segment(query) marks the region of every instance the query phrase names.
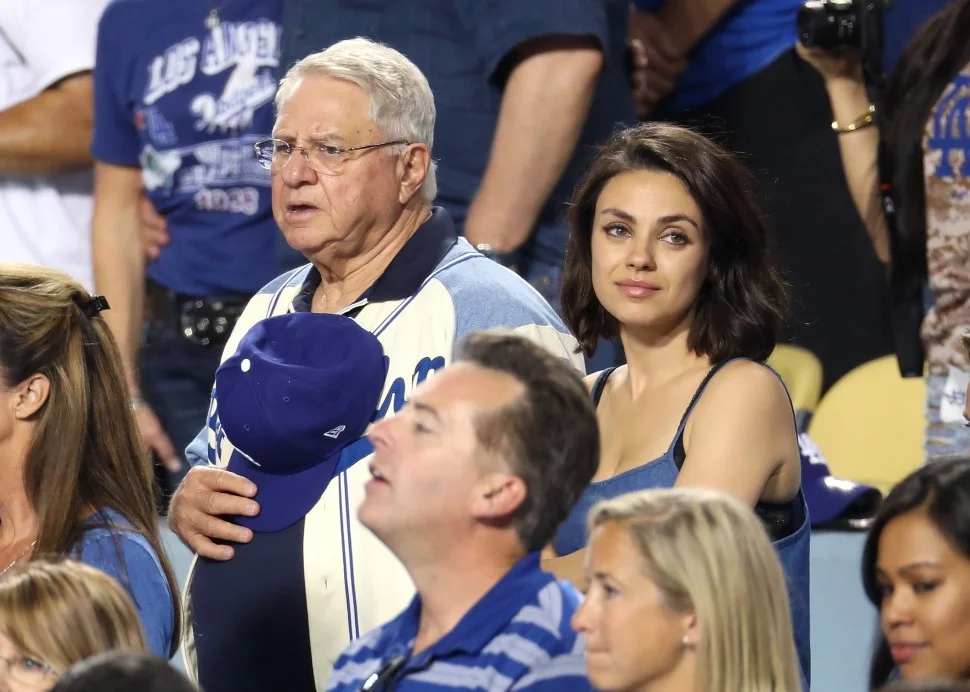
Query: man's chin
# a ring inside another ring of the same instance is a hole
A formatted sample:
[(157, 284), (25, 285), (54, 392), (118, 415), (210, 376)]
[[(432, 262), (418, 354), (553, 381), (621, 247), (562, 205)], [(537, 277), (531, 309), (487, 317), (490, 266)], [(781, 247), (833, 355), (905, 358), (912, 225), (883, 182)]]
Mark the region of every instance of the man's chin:
[(382, 513), (375, 502), (370, 498), (366, 496), (357, 511), (357, 518), (361, 524), (376, 534), (379, 533), (380, 526), (382, 522), (380, 516)]

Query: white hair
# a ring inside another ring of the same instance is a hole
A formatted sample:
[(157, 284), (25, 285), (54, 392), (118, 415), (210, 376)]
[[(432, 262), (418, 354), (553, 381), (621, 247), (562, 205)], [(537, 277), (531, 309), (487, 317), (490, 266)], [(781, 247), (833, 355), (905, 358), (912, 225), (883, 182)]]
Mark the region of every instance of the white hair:
[[(417, 66), (396, 50), (365, 38), (356, 38), (341, 41), (322, 51), (307, 56), (294, 64), (281, 80), (275, 99), (277, 114), (308, 75), (319, 75), (348, 81), (362, 88), (369, 97), (371, 119), (383, 135), (390, 140), (403, 140), (423, 143), (432, 149), (436, 112), (433, 95), (426, 78)], [(421, 196), (430, 203), (437, 195), (435, 163), (432, 159), (421, 189)]]

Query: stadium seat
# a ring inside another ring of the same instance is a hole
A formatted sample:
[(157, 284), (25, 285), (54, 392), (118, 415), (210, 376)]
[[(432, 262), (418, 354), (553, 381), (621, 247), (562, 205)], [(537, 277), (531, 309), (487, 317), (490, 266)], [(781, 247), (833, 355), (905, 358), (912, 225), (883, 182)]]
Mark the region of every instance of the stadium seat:
[(921, 378), (901, 378), (895, 356), (885, 356), (857, 367), (838, 380), (819, 402), (809, 424), (808, 433), (826, 457), (832, 475), (877, 487), (885, 493), (902, 478), (922, 464), (923, 457), (925, 380)]
[(789, 391), (795, 411), (799, 429), (804, 430), (806, 424), (820, 400), (823, 381), (823, 368), (818, 358), (807, 349), (795, 345), (779, 344), (768, 359), (768, 364), (779, 373)]

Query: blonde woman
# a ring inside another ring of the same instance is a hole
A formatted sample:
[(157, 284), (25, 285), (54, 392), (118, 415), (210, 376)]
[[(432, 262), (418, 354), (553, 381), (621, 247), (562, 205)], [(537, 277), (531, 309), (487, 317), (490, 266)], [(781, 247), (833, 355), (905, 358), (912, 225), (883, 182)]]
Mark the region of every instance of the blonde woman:
[(10, 570), (0, 582), (0, 689), (4, 692), (33, 692), (50, 690), (65, 671), (74, 664), (99, 653), (117, 650), (146, 652), (146, 643), (136, 610), (125, 590), (110, 576), (85, 564), (68, 560), (55, 561), (35, 560)]
[(795, 650), (786, 588), (782, 570), (763, 525), (749, 508), (721, 492), (696, 489), (668, 489), (637, 492), (595, 505), (590, 514), (590, 537), (585, 566), (586, 599), (573, 618), (573, 627), (585, 637), (589, 681), (601, 691), (673, 692), (799, 692), (803, 687)]

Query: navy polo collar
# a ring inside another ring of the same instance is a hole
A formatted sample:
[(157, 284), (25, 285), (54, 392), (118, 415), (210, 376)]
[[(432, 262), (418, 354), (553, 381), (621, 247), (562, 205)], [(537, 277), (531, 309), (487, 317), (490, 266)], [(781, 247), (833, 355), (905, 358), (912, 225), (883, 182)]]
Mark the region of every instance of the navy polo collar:
[[(433, 206), (431, 218), (420, 226), (392, 260), (381, 276), (348, 309), (358, 308), (368, 303), (402, 300), (413, 295), (455, 244), (458, 238), (453, 220), (444, 208)], [(292, 311), (297, 312), (310, 312), (313, 294), (321, 282), (321, 274), (312, 267), (292, 303)]]
[(411, 659), (411, 651), (417, 634), (420, 616), (421, 604), (419, 595), (414, 597), (406, 610), (386, 627), (380, 647), (392, 655), (404, 655), (410, 659), (405, 665), (405, 669), (422, 668), (432, 659), (456, 653), (475, 655), (481, 652), (509, 623), (528, 601), (556, 578), (540, 569), (540, 553), (532, 552), (527, 554), (506, 573), (462, 618), (456, 626), (436, 643)]

